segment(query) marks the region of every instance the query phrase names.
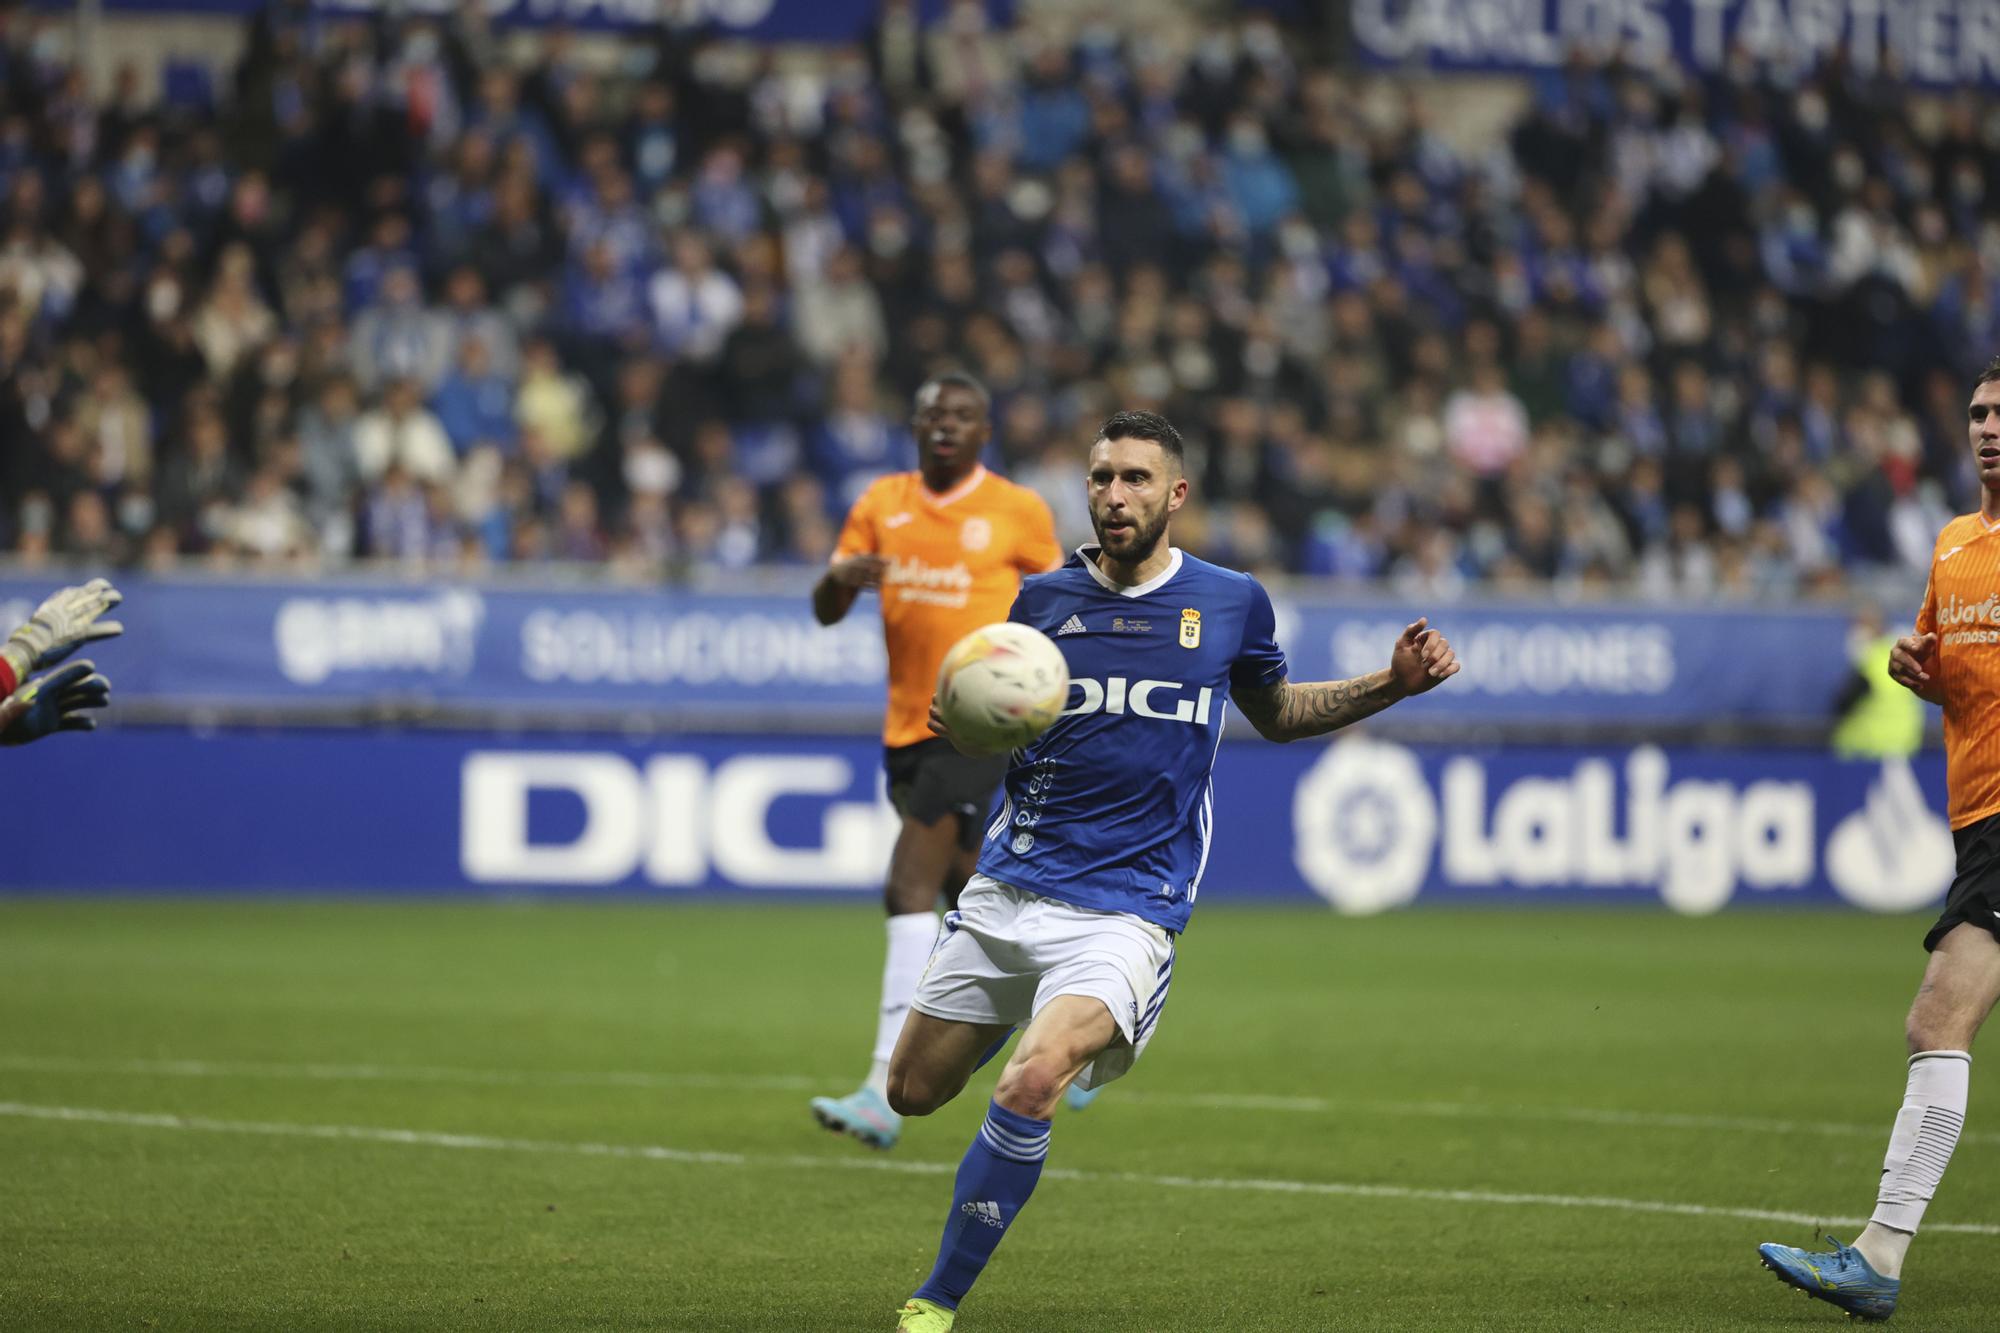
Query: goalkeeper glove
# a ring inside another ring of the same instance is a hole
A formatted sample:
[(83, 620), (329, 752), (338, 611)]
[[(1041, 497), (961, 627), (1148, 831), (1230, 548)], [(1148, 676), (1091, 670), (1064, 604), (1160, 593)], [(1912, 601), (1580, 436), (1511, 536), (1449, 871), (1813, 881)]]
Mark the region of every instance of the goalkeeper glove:
[(122, 602), (122, 596), (106, 579), (97, 578), (84, 585), (59, 590), (40, 605), (29, 621), (17, 628), (0, 647), (0, 658), (13, 679), (0, 681), (9, 687), (25, 682), (32, 673), (58, 664), (83, 644), (123, 634), (123, 626), (115, 621), (98, 621), (98, 617)]
[(109, 681), (96, 673), (92, 663), (84, 659), (24, 685), (0, 703), (0, 745), (22, 745), (61, 731), (90, 731), (96, 729), (96, 720), (86, 711), (104, 707), (108, 703)]

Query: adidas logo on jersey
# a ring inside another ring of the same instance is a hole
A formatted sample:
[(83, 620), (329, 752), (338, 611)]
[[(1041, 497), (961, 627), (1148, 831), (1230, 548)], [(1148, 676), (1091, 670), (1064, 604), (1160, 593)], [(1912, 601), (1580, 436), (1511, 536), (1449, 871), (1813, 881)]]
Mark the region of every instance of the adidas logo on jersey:
[(966, 1202), (960, 1210), (966, 1215), (992, 1227), (1001, 1228), (1006, 1226), (996, 1202)]
[(1086, 632), (1086, 628), (1079, 615), (1073, 614), (1053, 633), (1056, 637), (1072, 634)]

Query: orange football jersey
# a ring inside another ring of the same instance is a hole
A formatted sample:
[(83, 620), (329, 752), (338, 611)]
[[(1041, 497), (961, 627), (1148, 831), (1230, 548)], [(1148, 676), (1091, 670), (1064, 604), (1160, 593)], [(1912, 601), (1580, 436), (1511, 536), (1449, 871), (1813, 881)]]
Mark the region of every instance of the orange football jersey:
[(2000, 523), (1988, 524), (1980, 514), (1958, 516), (1943, 528), (1936, 544), (1925, 600), (1917, 620), (1917, 633), (1937, 633), (1936, 676), (1942, 687), (1950, 825), (1956, 830), (2000, 811)]
[(957, 489), (941, 495), (927, 490), (918, 471), (899, 473), (876, 480), (852, 507), (841, 532), (834, 560), (874, 553), (888, 562), (879, 591), (890, 677), (883, 740), (891, 748), (931, 739), (927, 717), (942, 659), (954, 642), (976, 628), (1006, 619), (1023, 576), (1054, 568), (1061, 559), (1049, 507), (1036, 493), (978, 468)]

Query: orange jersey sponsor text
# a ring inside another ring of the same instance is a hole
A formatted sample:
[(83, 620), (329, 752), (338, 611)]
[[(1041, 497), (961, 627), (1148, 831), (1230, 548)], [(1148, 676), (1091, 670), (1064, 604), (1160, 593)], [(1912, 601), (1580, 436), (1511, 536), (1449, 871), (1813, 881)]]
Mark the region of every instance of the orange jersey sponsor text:
[(1956, 830), (2000, 811), (2000, 523), (1989, 526), (1979, 514), (1960, 516), (1944, 527), (1935, 548), (1929, 583), (1916, 632), (1937, 634), (1935, 674), (1942, 689), (1950, 824)]

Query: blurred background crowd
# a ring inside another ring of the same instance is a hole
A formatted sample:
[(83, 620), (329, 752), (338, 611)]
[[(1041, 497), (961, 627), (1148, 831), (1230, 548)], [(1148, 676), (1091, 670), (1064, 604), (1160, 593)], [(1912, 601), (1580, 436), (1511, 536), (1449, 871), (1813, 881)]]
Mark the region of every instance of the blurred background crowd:
[(1046, 495), (1069, 542), (1087, 537), (1080, 461), (1098, 420), (1120, 406), (1164, 410), (1187, 434), (1198, 503), (1176, 530), (1181, 545), (1238, 568), (1388, 583), (1435, 598), (1473, 586), (1690, 598), (1811, 596), (1926, 567), (1938, 525), (1977, 504), (1964, 426), (1969, 384), (2000, 343), (1999, 106), (1974, 94), (1915, 101), (1834, 66), (1780, 81), (1744, 59), (1705, 83), (1584, 60), (1539, 80), (1516, 120), (1471, 152), (1434, 127), (1424, 84), (1348, 72), (1266, 17), (1234, 18), (1175, 45), (1100, 24), (993, 26), (977, 2), (928, 24), (890, 0), (865, 42), (806, 61), (684, 32), (622, 43), (616, 61), (586, 59), (560, 29), (504, 45), (476, 13), (437, 23), (265, 10), (232, 77), (153, 84), (128, 67), (95, 96), (21, 12), (0, 20), (0, 547), (17, 559), (313, 567), (369, 558), (447, 572), (523, 562), (583, 562), (638, 580), (826, 560), (845, 507), (875, 475), (914, 464), (908, 400), (928, 373), (967, 368), (994, 393), (992, 465)]

